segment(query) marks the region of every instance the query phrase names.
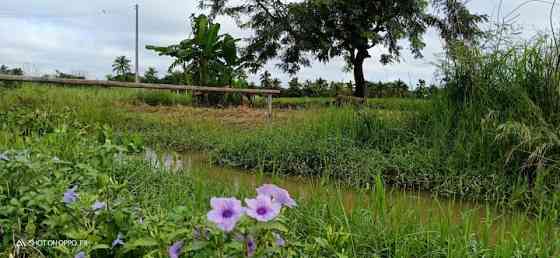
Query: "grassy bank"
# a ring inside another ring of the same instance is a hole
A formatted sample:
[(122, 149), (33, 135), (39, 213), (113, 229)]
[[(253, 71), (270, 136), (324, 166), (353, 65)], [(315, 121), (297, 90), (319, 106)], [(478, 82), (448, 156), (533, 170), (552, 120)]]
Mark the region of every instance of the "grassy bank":
[[(138, 94), (146, 94), (142, 91), (43, 87), (26, 86), (15, 90), (3, 91), (0, 107), (7, 121), (28, 131), (38, 130), (49, 132), (70, 118), (84, 125), (101, 124), (109, 125), (115, 134), (135, 139), (147, 145), (181, 151), (202, 150), (210, 152), (213, 161), (220, 164), (264, 171), (277, 175), (316, 176), (360, 187), (372, 185), (376, 175), (381, 175), (387, 184), (403, 188), (426, 191), (445, 196), (490, 201), (504, 208), (520, 208), (537, 215), (554, 206), (555, 190), (558, 179), (554, 166), (548, 167), (549, 173), (539, 173), (539, 177), (531, 182), (510, 163), (506, 163), (508, 147), (496, 141), (502, 127), (500, 122), (487, 120), (484, 126), (474, 123), (468, 112), (462, 112), (459, 124), (454, 125), (451, 119), (453, 112), (444, 96), (430, 100), (372, 100), (370, 108), (355, 108), (318, 107), (299, 110), (277, 110), (273, 122), (267, 122), (264, 110), (244, 108), (217, 109), (176, 105), (155, 106), (139, 101)], [(13, 126), (4, 125), (5, 129), (0, 141), (10, 145), (13, 141)]]
[[(77, 94), (72, 100), (78, 102), (93, 94), (99, 95), (99, 102), (92, 101), (82, 106), (104, 106), (103, 100), (113, 102), (112, 106), (89, 113), (76, 110), (76, 106), (57, 109), (55, 104), (48, 109), (32, 109), (34, 101), (18, 112), (14, 111), (2, 112), (2, 136), (0, 140), (0, 175), (4, 182), (0, 190), (0, 223), (3, 227), (0, 255), (16, 254), (21, 257), (68, 257), (83, 251), (89, 257), (167, 257), (167, 250), (175, 241), (184, 240), (183, 257), (217, 257), (225, 254), (236, 257), (244, 256), (246, 252), (244, 240), (236, 240), (235, 235), (243, 232), (224, 234), (205, 219), (211, 196), (234, 196), (241, 199), (254, 196), (254, 188), (209, 180), (204, 177), (205, 171), (194, 171), (188, 168), (176, 172), (154, 167), (136, 155), (142, 151), (142, 138), (151, 141), (149, 136), (142, 134), (155, 129), (145, 126), (155, 115), (165, 121), (178, 115), (167, 109), (140, 113), (122, 103), (120, 97), (114, 100), (104, 99), (105, 93), (63, 89), (49, 89), (49, 91)], [(287, 244), (276, 250), (268, 245), (265, 238), (256, 238), (257, 252), (267, 252), (274, 257), (556, 257), (560, 251), (559, 237), (554, 222), (543, 216), (533, 220), (502, 220), (500, 215), (488, 212), (482, 226), (472, 211), (463, 211), (459, 223), (450, 216), (433, 216), (429, 214), (442, 214), (433, 210), (412, 210), (398, 202), (386, 200), (380, 178), (372, 178), (372, 190), (363, 190), (352, 210), (344, 209), (340, 189), (331, 187), (328, 193), (305, 198), (294, 193), (299, 206), (285, 211), (276, 223), (265, 224), (281, 233)], [(319, 124), (325, 117), (309, 117), (304, 113), (284, 118), (279, 114), (284, 124), (296, 123), (307, 134), (301, 137), (336, 135), (341, 137), (330, 147), (345, 144), (342, 138), (360, 139), (361, 132), (347, 128), (331, 129), (332, 123)], [(228, 141), (217, 136), (229, 132), (224, 138), (246, 134), (251, 129), (265, 133), (281, 125), (256, 124), (249, 130), (242, 121), (208, 116), (196, 122), (206, 124), (211, 131), (206, 137), (214, 139), (212, 149)], [(63, 246), (56, 248), (16, 248), (12, 239), (76, 239), (87, 240), (89, 244), (82, 246)], [(121, 123), (134, 116), (136, 123), (126, 122), (127, 128), (134, 128), (135, 133), (124, 133), (122, 127), (108, 128), (92, 121), (98, 118), (97, 112), (113, 114), (102, 122)], [(362, 117), (351, 110), (339, 111), (330, 110), (326, 115), (342, 126)], [(73, 204), (62, 203), (64, 194), (73, 185), (77, 185), (78, 198)], [(93, 201), (102, 201), (107, 205), (101, 210), (91, 210)], [(120, 235), (124, 243), (115, 247), (112, 243)], [(309, 135), (306, 128), (322, 131), (317, 135)], [(397, 124), (409, 121), (406, 115), (402, 115), (402, 121), (392, 119)], [(387, 137), (407, 137), (406, 133), (400, 132)], [(220, 124), (228, 124), (224, 129), (213, 129)], [(186, 133), (197, 133), (196, 129), (184, 129)], [(188, 140), (181, 144), (197, 146)], [(197, 128), (192, 123), (182, 128)], [(22, 89), (26, 94), (36, 90)], [(19, 120), (30, 116), (34, 119)]]

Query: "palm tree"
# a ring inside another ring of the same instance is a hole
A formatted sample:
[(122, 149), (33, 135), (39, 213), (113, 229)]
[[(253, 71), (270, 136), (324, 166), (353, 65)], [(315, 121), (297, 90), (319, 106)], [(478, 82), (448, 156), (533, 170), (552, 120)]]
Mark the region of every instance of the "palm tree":
[(150, 67), (145, 71), (144, 76), (144, 78), (147, 83), (154, 83), (158, 82), (159, 78), (157, 77), (157, 73), (158, 73), (156, 69), (152, 67)]
[(191, 39), (185, 39), (178, 44), (165, 47), (147, 46), (146, 48), (157, 52), (161, 55), (170, 56), (176, 58), (169, 68), (170, 71), (181, 65), (186, 76), (187, 72), (193, 73), (193, 81), (202, 85), (208, 85), (213, 81), (219, 83), (231, 83), (232, 79), (237, 73), (241, 63), (238, 57), (236, 44), (238, 40), (227, 34), (219, 35), (220, 24), (212, 23), (207, 16), (201, 15), (193, 19), (192, 28), (194, 37)]
[(118, 56), (114, 61), (112, 66), (113, 68), (113, 72), (116, 72), (117, 76), (122, 76), (120, 77), (125, 78), (128, 73), (130, 73), (131, 65), (131, 61), (125, 56)]
[(272, 76), (270, 72), (266, 71), (260, 76), (261, 89), (262, 88), (270, 88), (272, 83), (272, 79), (271, 78)]
[(281, 88), (282, 83), (278, 78), (274, 78), (276, 79), (273, 79), (271, 83), (271, 87), (272, 89), (276, 89), (280, 90), (282, 87)]

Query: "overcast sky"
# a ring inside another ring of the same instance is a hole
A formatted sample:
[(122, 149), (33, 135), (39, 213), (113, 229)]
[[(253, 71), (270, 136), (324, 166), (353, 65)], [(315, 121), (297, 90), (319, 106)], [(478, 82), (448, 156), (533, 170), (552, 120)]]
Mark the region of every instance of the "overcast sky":
[[(51, 73), (56, 69), (69, 73), (74, 72), (84, 73), (90, 78), (102, 79), (111, 72), (111, 64), (116, 56), (124, 55), (134, 59), (134, 4), (140, 4), (140, 72), (151, 66), (156, 68), (162, 76), (170, 63), (170, 58), (158, 57), (154, 52), (144, 49), (145, 44), (166, 45), (176, 43), (190, 35), (188, 17), (193, 13), (201, 13), (197, 6), (198, 0), (94, 0), (4, 0), (0, 9), (0, 64), (6, 64), (12, 67), (23, 67), (26, 73), (36, 75)], [(433, 64), (442, 50), (440, 40), (436, 32), (430, 31), (424, 36), (427, 46), (423, 51), (425, 58), (416, 60), (406, 51), (400, 63), (384, 66), (378, 63), (378, 58), (369, 59), (365, 65), (366, 79), (373, 81), (399, 79), (414, 85), (419, 78), (433, 82), (436, 69)], [(550, 5), (543, 1), (536, 1), (522, 6), (509, 17), (518, 17), (516, 22), (524, 27), (522, 36), (527, 38), (549, 27), (549, 13)], [(313, 63), (312, 67), (303, 69), (297, 76), (301, 79), (315, 79), (319, 77), (330, 80), (351, 80), (351, 74), (342, 71), (343, 63), (340, 58), (327, 64)], [(471, 0), (468, 7), (475, 12), (488, 14), (495, 20), (500, 14), (502, 18), (509, 14), (526, 0), (504, 0), (500, 8), (500, 0)], [(222, 32), (241, 37), (249, 35), (247, 31), (242, 31), (229, 19), (221, 18)], [(272, 61), (266, 68), (285, 83), (290, 77), (278, 70)], [(380, 53), (380, 49), (372, 49), (371, 53), (374, 57)], [(560, 17), (560, 6), (555, 13), (555, 17)], [(256, 81), (257, 75), (251, 75), (251, 79)], [(560, 18), (554, 18), (557, 25)]]

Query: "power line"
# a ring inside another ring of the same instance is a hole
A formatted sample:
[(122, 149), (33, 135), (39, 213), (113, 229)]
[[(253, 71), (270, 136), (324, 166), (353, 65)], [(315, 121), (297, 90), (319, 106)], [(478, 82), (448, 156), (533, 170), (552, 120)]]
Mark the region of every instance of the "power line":
[(126, 9), (118, 10), (105, 9), (101, 9), (96, 12), (89, 12), (68, 14), (64, 14), (48, 12), (30, 12), (22, 11), (24, 12), (8, 11), (0, 11), (0, 17), (17, 18), (49, 18), (53, 19), (80, 18), (88, 17), (107, 16), (114, 16), (126, 14), (131, 14), (130, 10)]

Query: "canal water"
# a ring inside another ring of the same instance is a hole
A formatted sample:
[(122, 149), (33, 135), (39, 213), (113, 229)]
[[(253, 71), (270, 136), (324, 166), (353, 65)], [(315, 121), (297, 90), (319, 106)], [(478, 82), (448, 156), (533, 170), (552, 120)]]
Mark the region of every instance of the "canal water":
[[(234, 188), (255, 188), (265, 183), (273, 183), (286, 189), (300, 200), (308, 199), (317, 196), (331, 196), (339, 199), (341, 204), (349, 212), (356, 208), (370, 207), (375, 198), (370, 190), (353, 188), (322, 181), (316, 178), (302, 177), (281, 177), (229, 167), (217, 166), (210, 163), (207, 155), (199, 153), (188, 153), (158, 152), (148, 149), (145, 153), (144, 159), (155, 167), (164, 168), (172, 172), (193, 172), (198, 178), (219, 182), (229, 182)], [(429, 193), (385, 187), (385, 195), (386, 207), (398, 206), (399, 210), (415, 212), (423, 222), (429, 223), (433, 218), (437, 221), (447, 220), (451, 223), (465, 224), (465, 220), (469, 220), (474, 231), (490, 231), (490, 241), (494, 242), (512, 230), (531, 230), (535, 225), (534, 220), (521, 213), (503, 211), (493, 207), (487, 203), (478, 203), (469, 201), (446, 198), (439, 198)]]

